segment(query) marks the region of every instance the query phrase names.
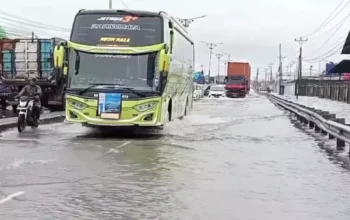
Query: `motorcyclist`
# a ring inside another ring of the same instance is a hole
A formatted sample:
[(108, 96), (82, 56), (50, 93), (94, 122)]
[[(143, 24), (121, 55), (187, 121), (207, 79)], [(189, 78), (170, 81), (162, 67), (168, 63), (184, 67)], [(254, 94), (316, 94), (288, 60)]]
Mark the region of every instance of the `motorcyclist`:
[(34, 76), (30, 76), (32, 77), (28, 77), (29, 83), (29, 85), (25, 86), (19, 93), (19, 94), (15, 96), (15, 100), (16, 99), (22, 96), (28, 96), (33, 97), (34, 95), (35, 101), (34, 99), (33, 113), (36, 117), (38, 123), (39, 125), (39, 121), (41, 112), (41, 103), (40, 99), (42, 96), (42, 90), (40, 86), (38, 85), (37, 84), (37, 78)]

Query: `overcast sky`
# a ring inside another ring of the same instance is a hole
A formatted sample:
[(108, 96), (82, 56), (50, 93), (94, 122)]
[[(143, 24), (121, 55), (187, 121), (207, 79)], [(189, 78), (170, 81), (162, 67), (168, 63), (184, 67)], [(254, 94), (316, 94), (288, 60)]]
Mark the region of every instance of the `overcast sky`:
[[(124, 0), (128, 7), (132, 9), (140, 9), (156, 11), (162, 10), (175, 17), (185, 18), (203, 15), (208, 15), (207, 18), (200, 19), (191, 24), (189, 30), (196, 44), (196, 61), (198, 69), (202, 63), (208, 71), (209, 49), (199, 41), (216, 42), (224, 42), (215, 49), (215, 53), (224, 53), (231, 54), (232, 61), (249, 61), (252, 67), (252, 74), (256, 74), (256, 68), (260, 67), (261, 78), (265, 69), (270, 62), (274, 63), (274, 70), (277, 70), (278, 44), (282, 43), (282, 54), (287, 57), (283, 61), (285, 66), (298, 56), (298, 44), (293, 40), (297, 37), (305, 36), (319, 26), (329, 15), (341, 0), (293, 0), (247, 0), (243, 1), (233, 0), (217, 0), (213, 1), (205, 0), (178, 0), (174, 1), (166, 0)], [(22, 0), (11, 0), (1, 5), (1, 10), (16, 15), (44, 23), (67, 28), (71, 27), (74, 16), (79, 9), (99, 9), (108, 8), (108, 0), (61, 0), (57, 1), (37, 0), (26, 1)], [(304, 55), (309, 59), (318, 57), (328, 52), (343, 40), (348, 33), (349, 21), (345, 23), (329, 41), (326, 45), (320, 48), (324, 43), (334, 32), (337, 28), (332, 27), (345, 18), (350, 8), (350, 5), (338, 15), (331, 23), (309, 39), (304, 45)], [(304, 63), (304, 68), (308, 69), (311, 64), (315, 72), (319, 69), (319, 63), (317, 58), (314, 63)], [(211, 70), (211, 74), (217, 74), (217, 60), (214, 56)], [(335, 56), (327, 58), (328, 60), (338, 61), (344, 57), (338, 51)], [(125, 8), (121, 1), (114, 0), (113, 8)], [(222, 64), (220, 70), (221, 75), (224, 74), (224, 64)], [(322, 61), (322, 70), (326, 62)]]

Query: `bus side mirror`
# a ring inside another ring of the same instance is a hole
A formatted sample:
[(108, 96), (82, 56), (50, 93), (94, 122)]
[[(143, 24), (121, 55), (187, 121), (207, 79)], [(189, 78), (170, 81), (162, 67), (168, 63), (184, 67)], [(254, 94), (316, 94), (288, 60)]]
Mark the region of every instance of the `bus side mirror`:
[(63, 46), (59, 45), (57, 46), (55, 46), (54, 51), (54, 67), (57, 68), (61, 68), (63, 67), (64, 57), (65, 48)]
[(173, 50), (174, 36), (174, 32), (172, 29), (170, 32), (170, 54), (173, 54)]
[(168, 23), (169, 29), (173, 29), (174, 27), (174, 25), (172, 21), (170, 20)]
[(160, 52), (159, 57), (158, 68), (160, 72), (168, 72), (169, 67), (168, 66), (170, 58), (168, 54), (166, 54), (164, 49), (163, 48)]

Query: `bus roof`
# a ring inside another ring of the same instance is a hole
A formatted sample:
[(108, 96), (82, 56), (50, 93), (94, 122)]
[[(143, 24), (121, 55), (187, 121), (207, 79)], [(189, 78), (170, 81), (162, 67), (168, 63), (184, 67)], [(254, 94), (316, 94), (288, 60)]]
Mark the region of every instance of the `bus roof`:
[(115, 12), (113, 13), (123, 12), (145, 16), (161, 16), (161, 13), (166, 13), (164, 12), (158, 12), (135, 10), (118, 10), (112, 9), (108, 10), (104, 9), (100, 10), (88, 10), (82, 9), (77, 13), (80, 14), (109, 14)]
[(179, 23), (179, 20), (169, 16), (166, 12), (162, 11), (156, 12), (152, 11), (138, 10), (128, 10), (130, 9), (123, 10), (107, 9), (103, 9), (91, 10), (81, 9), (77, 14), (77, 15), (82, 14), (109, 14), (114, 12), (115, 13), (125, 13), (136, 14), (142, 16), (153, 16), (166, 17), (169, 19), (170, 19), (177, 24), (177, 26), (181, 28), (181, 30), (187, 34), (188, 33), (186, 29), (180, 21)]

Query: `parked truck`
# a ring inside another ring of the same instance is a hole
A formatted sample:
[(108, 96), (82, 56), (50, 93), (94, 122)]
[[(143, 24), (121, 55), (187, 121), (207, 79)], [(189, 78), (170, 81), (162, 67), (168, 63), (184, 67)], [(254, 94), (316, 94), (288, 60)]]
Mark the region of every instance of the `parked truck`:
[(249, 63), (239, 62), (229, 62), (227, 66), (227, 74), (225, 78), (226, 97), (244, 97), (249, 93), (250, 89), (251, 68)]
[(26, 85), (28, 84), (27, 78), (30, 76), (34, 76), (38, 78), (38, 83), (43, 89), (42, 105), (48, 108), (52, 111), (59, 110), (63, 110), (65, 107), (64, 95), (66, 86), (66, 76), (64, 73), (63, 68), (53, 68), (54, 64), (53, 54), (55, 46), (64, 40), (58, 38), (46, 39), (33, 39), (12, 39), (0, 40), (0, 73), (2, 88), (0, 95), (1, 104), (4, 109), (4, 105), (12, 105), (15, 112), (18, 104), (14, 99), (14, 96)]

